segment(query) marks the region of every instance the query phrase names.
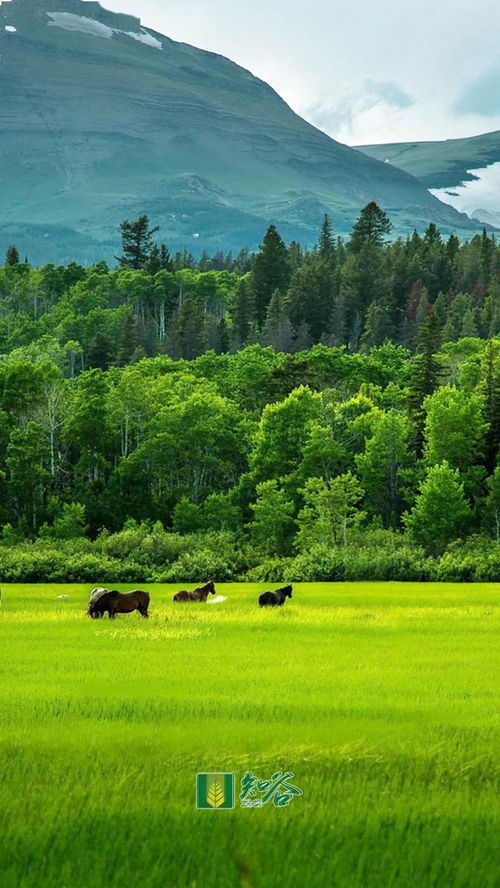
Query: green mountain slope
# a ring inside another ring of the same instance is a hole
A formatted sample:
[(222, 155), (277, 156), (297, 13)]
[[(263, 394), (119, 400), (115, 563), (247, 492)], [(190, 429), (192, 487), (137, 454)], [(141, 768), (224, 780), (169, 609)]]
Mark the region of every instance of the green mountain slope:
[(471, 232), (475, 224), (429, 194), (419, 181), (402, 172), (332, 140), (297, 116), (268, 85), (223, 57), (175, 42), (142, 26), (138, 18), (107, 12), (97, 3), (78, 0), (13, 0), (0, 4), (0, 237), (4, 240), (29, 225), (30, 258), (35, 261), (79, 258), (84, 261), (114, 254), (118, 221), (146, 212), (162, 227), (162, 235), (174, 248), (221, 248), (255, 247), (270, 221), (277, 223), (285, 237), (313, 241), (322, 213), (330, 212), (337, 233), (348, 231), (361, 206), (374, 199), (389, 213), (399, 231), (408, 231), (434, 220), (445, 231)]
[(436, 189), (456, 187), (462, 183), (473, 181), (476, 177), (468, 171), (485, 168), (500, 161), (500, 130), (475, 137), (442, 141), (405, 143), (359, 146), (359, 150), (371, 157), (382, 161), (386, 161), (418, 178), (426, 187)]

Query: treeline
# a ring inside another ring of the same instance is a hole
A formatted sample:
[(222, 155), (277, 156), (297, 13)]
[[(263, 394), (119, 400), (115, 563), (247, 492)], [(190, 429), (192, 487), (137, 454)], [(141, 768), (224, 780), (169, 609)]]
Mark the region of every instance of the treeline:
[[(500, 339), (471, 336), (440, 345), (442, 331), (437, 312), (428, 312), (416, 334), (415, 352), (390, 342), (349, 354), (344, 346), (318, 345), (291, 355), (255, 343), (233, 354), (209, 352), (190, 361), (165, 355), (71, 373), (68, 352), (52, 334), (11, 350), (0, 364), (0, 576), (5, 579), (110, 581), (227, 579), (244, 576), (261, 580), (394, 579), (500, 580), (500, 469), (497, 462), (500, 433)], [(102, 274), (94, 270), (72, 284), (52, 308), (29, 323), (39, 324), (69, 300), (81, 299), (80, 307), (106, 314), (124, 309), (89, 307), (89, 276), (116, 283), (127, 270)]]
[(16, 247), (9, 248), (4, 268), (0, 268), (0, 353), (34, 357), (43, 353), (51, 358), (69, 378), (91, 368), (107, 370), (161, 354), (192, 360), (211, 350), (217, 354), (232, 353), (254, 343), (293, 355), (318, 344), (345, 348), (351, 354), (391, 341), (415, 353), (421, 331), (430, 316), (438, 343), (455, 342), (464, 337), (489, 339), (500, 334), (500, 247), (487, 231), (462, 245), (454, 235), (444, 240), (433, 223), (424, 234), (388, 242), (391, 222), (376, 204), (369, 204), (362, 212), (347, 243), (335, 236), (326, 216), (315, 249), (306, 252), (297, 242), (285, 245), (274, 225), (267, 231), (261, 249), (253, 256), (242, 250), (237, 257), (204, 254), (197, 260), (188, 252), (171, 257), (167, 245), (155, 242), (156, 232), (145, 215), (121, 226), (123, 251), (113, 271), (104, 262), (87, 269), (74, 263), (66, 267), (46, 266), (36, 269), (21, 261)]

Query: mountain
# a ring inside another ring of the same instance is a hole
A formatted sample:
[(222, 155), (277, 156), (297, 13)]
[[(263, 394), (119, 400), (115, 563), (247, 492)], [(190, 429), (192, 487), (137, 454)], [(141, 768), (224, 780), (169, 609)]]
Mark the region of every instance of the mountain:
[(500, 130), (474, 137), (441, 141), (404, 143), (358, 146), (366, 155), (385, 162), (416, 177), (439, 198), (474, 218), (498, 227), (500, 222)]
[(323, 213), (330, 213), (336, 232), (347, 233), (363, 204), (375, 199), (390, 215), (398, 231), (406, 232), (434, 221), (446, 232), (470, 233), (476, 225), (436, 199), (414, 177), (333, 140), (295, 114), (270, 86), (226, 58), (174, 41), (142, 25), (138, 18), (109, 12), (96, 3), (79, 0), (12, 0), (0, 4), (0, 246), (15, 236), (23, 253), (28, 249), (32, 261), (110, 258), (116, 253), (118, 222), (147, 212), (172, 247), (237, 249), (242, 246), (256, 247), (270, 221), (278, 225), (284, 237), (313, 242)]

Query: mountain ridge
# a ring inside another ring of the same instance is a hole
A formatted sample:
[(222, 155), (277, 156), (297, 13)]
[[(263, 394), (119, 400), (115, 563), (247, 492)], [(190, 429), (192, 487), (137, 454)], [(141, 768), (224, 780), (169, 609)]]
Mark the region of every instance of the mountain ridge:
[(498, 227), (500, 223), (500, 200), (497, 196), (500, 189), (500, 130), (471, 137), (438, 141), (414, 142), (359, 146), (367, 155), (386, 162), (415, 176), (438, 197), (476, 220), (488, 225)]
[(470, 168), (486, 167), (500, 161), (500, 131), (493, 131), (475, 136), (444, 140), (413, 141), (398, 143), (390, 143), (356, 146), (358, 150), (376, 159), (387, 161), (417, 178), (429, 188), (449, 188), (459, 185), (465, 181), (472, 181), (475, 177), (469, 172)]
[[(433, 221), (447, 231), (471, 234), (478, 225), (436, 199), (415, 178), (337, 142), (302, 119), (280, 97), (271, 86), (225, 57), (178, 42), (142, 25), (140, 18), (108, 11), (98, 3), (79, 0), (11, 0), (0, 4), (0, 122), (3, 134), (0, 149), (0, 220), (7, 235), (10, 227), (41, 226), (39, 247), (34, 251), (47, 254), (44, 226), (58, 226), (88, 240), (88, 250), (77, 249), (83, 261), (95, 261), (101, 242), (105, 256), (112, 257), (118, 224), (123, 218), (148, 213), (174, 248), (236, 249), (243, 246), (256, 247), (269, 223), (277, 223), (284, 237), (313, 242), (322, 214), (328, 211), (337, 233), (347, 233), (362, 205), (375, 199), (391, 216), (398, 231), (409, 231)], [(57, 260), (69, 258), (69, 244), (57, 246)]]

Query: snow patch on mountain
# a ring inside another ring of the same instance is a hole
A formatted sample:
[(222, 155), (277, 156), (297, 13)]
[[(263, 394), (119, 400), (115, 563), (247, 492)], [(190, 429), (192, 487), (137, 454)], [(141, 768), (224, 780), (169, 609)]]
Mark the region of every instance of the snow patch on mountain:
[(47, 12), (50, 21), (48, 22), (49, 26), (58, 27), (68, 31), (79, 32), (92, 36), (107, 39), (112, 39), (114, 35), (121, 34), (132, 38), (148, 46), (161, 50), (163, 49), (162, 43), (146, 31), (142, 30), (139, 32), (129, 32), (114, 28), (107, 25), (96, 20), (70, 13), (62, 12)]
[(431, 193), (443, 202), (470, 216), (485, 222), (489, 221), (486, 217), (489, 212), (495, 214), (500, 212), (500, 161), (485, 167), (468, 171), (469, 174), (475, 177), (472, 181), (463, 182), (459, 185), (447, 188), (435, 189), (430, 189)]
[(107, 39), (111, 39), (114, 33), (114, 29), (98, 21), (77, 15), (72, 13), (60, 12), (46, 12), (50, 20), (48, 25), (58, 27), (70, 31), (76, 31)]
[(152, 35), (144, 31), (139, 32), (141, 33), (131, 32), (121, 32), (132, 38), (156, 49), (163, 50), (163, 46), (161, 42), (156, 38)]

